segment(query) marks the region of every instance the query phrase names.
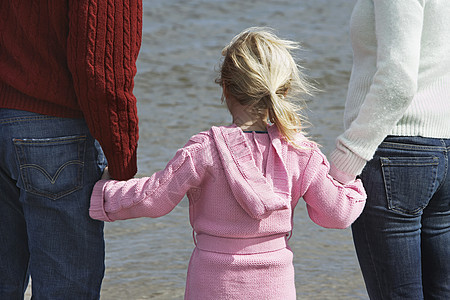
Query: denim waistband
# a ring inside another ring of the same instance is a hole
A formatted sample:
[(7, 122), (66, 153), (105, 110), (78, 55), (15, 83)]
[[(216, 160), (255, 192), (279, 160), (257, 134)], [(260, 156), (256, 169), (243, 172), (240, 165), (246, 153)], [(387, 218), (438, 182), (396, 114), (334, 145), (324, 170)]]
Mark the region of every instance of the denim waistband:
[(450, 151), (450, 139), (432, 138), (416, 136), (389, 136), (380, 144), (379, 148), (384, 148), (404, 150), (427, 151)]
[(204, 234), (199, 234), (193, 237), (197, 248), (203, 250), (213, 252), (229, 254), (252, 254), (270, 252), (280, 250), (286, 248), (288, 236), (287, 234), (282, 234), (253, 238), (232, 238), (220, 237)]
[(58, 117), (43, 115), (26, 111), (15, 110), (11, 109), (2, 109), (4, 108), (0, 109), (0, 124), (9, 124), (23, 122), (31, 121), (42, 120), (56, 119)]

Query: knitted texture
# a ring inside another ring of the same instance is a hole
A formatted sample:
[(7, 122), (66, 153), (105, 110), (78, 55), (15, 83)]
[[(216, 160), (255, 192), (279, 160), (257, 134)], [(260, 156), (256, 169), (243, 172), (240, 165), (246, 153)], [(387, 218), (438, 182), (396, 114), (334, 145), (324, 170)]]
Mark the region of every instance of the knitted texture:
[[(186, 193), (189, 200), (190, 222), (196, 234), (235, 239), (239, 239), (286, 235), (292, 230), (293, 210), (302, 196), (306, 204), (310, 218), (320, 226), (332, 228), (346, 228), (359, 216), (365, 204), (365, 194), (360, 180), (354, 180), (346, 185), (340, 184), (328, 175), (329, 163), (314, 143), (309, 142), (300, 134), (295, 142), (302, 147), (297, 149), (281, 138), (276, 126), (268, 127), (268, 134), (243, 133), (241, 129), (234, 126), (216, 127), (193, 136), (185, 146), (179, 150), (165, 168), (149, 177), (126, 181), (102, 180), (95, 185), (91, 200), (90, 216), (96, 219), (110, 221), (141, 217), (158, 217), (169, 213), (182, 199)], [(284, 248), (273, 252), (241, 255), (225, 253), (217, 253), (196, 249), (190, 262), (186, 294), (187, 299), (261, 299), (254, 295), (256, 289), (268, 293), (266, 299), (295, 299), (295, 290), (291, 250)], [(208, 242), (201, 245), (208, 248)]]
[(419, 136), (435, 138), (450, 138), (450, 55), (450, 1), (444, 0), (358, 0), (354, 8), (350, 24), (353, 53), (353, 66), (349, 86), (344, 117), (345, 132), (338, 137), (336, 150), (331, 154), (330, 159), (334, 165), (332, 175), (343, 181), (360, 173), (367, 161), (371, 159), (377, 147), (387, 135), (410, 136)]
[(0, 107), (30, 111), (51, 116), (85, 119), (93, 136), (99, 141), (108, 160), (111, 175), (118, 179), (129, 179), (137, 172), (136, 153), (138, 137), (138, 122), (135, 97), (133, 93), (134, 79), (136, 72), (136, 60), (140, 49), (142, 30), (142, 1), (83, 0), (75, 1), (1, 1), (0, 9)]

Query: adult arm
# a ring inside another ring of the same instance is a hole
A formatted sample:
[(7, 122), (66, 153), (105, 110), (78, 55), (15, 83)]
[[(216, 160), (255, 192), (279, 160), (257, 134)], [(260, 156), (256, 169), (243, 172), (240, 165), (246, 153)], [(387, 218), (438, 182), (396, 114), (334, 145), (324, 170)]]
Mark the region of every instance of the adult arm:
[(72, 74), (75, 89), (79, 103), (92, 135), (99, 141), (105, 153), (109, 166), (109, 171), (112, 177), (119, 180), (124, 180), (133, 177), (137, 170), (136, 154), (138, 138), (138, 121), (136, 103), (136, 99), (133, 93), (134, 79), (136, 72), (136, 62), (141, 44), (142, 26), (142, 0), (70, 0), (69, 5), (69, 10), (68, 59), (68, 66)]
[(374, 8), (376, 40), (377, 46), (376, 71), (372, 79), (372, 83), (356, 118), (342, 135), (338, 137), (336, 148), (330, 156), (332, 163), (331, 174), (340, 181), (346, 182), (361, 172), (367, 161), (371, 159), (378, 146), (389, 133), (400, 119), (410, 104), (416, 92), (419, 66), (421, 36), (423, 20), (423, 0), (373, 0)]

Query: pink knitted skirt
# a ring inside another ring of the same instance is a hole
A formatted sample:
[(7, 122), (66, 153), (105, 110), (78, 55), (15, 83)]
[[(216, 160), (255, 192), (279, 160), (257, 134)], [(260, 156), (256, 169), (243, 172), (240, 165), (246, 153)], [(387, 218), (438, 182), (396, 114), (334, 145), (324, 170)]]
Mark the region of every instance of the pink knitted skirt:
[[(268, 244), (264, 242), (251, 245), (240, 242), (236, 243), (229, 243), (231, 239), (204, 237), (199, 236), (197, 246), (194, 250), (189, 263), (186, 286), (185, 299), (194, 300), (246, 299), (271, 300), (276, 299), (295, 300), (296, 296), (294, 276), (293, 257), (292, 251), (286, 246), (286, 242), (280, 243), (284, 237)], [(250, 239), (238, 239), (247, 243)]]

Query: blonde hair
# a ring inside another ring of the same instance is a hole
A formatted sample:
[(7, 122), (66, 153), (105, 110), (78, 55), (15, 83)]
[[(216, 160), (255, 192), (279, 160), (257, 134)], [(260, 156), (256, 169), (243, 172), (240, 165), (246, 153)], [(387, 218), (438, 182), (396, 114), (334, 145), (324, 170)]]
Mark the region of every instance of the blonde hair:
[(233, 38), (230, 43), (222, 50), (223, 60), (216, 83), (224, 86), (227, 90), (241, 105), (251, 107), (257, 115), (268, 111), (270, 122), (276, 125), (283, 137), (288, 141), (293, 142), (297, 133), (303, 131), (302, 123), (307, 119), (299, 113), (303, 108), (289, 99), (304, 103), (303, 95), (310, 95), (314, 87), (307, 82), (295, 61), (291, 53), (294, 49), (299, 49), (299, 44), (295, 42), (278, 38), (270, 28), (253, 27), (245, 30)]

